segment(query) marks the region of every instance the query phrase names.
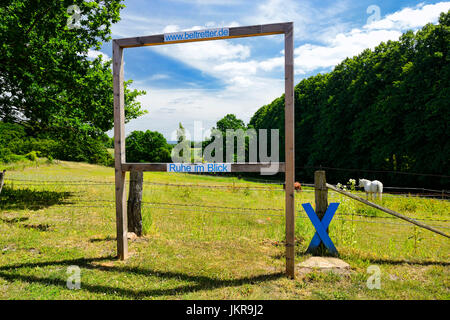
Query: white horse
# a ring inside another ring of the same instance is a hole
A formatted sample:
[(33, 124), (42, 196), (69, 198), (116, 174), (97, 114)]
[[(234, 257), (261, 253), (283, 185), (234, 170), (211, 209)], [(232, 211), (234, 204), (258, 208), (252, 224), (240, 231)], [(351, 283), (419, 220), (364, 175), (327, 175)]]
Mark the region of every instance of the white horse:
[(376, 193), (378, 193), (380, 202), (382, 199), (383, 185), (380, 181), (376, 180), (372, 181), (365, 179), (359, 179), (359, 185), (360, 187), (364, 187), (364, 189), (366, 193), (366, 199), (368, 199), (370, 193), (371, 199), (373, 198), (376, 199)]

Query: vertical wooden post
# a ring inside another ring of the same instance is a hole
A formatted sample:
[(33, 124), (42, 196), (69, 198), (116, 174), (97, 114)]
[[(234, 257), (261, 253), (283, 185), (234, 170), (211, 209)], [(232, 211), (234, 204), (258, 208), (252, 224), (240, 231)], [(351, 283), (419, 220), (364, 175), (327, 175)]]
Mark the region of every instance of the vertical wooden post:
[(141, 208), (143, 189), (143, 171), (136, 171), (132, 170), (130, 173), (129, 196), (128, 199), (127, 209), (128, 231), (133, 232), (138, 236), (142, 236), (142, 219)]
[(121, 261), (127, 259), (128, 255), (127, 222), (127, 217), (125, 181), (125, 171), (122, 170), (122, 163), (125, 163), (125, 146), (124, 123), (125, 119), (124, 106), (124, 79), (123, 56), (123, 49), (118, 45), (117, 41), (113, 41), (113, 76), (114, 98), (114, 145), (115, 149), (114, 153), (115, 157), (115, 180), (116, 214), (117, 248), (118, 257)]
[(288, 277), (295, 278), (295, 204), (294, 193), (295, 171), (294, 135), (294, 62), (293, 55), (294, 51), (293, 34), (293, 23), (286, 25), (285, 36), (285, 193), (286, 227), (286, 272)]
[(315, 203), (316, 207), (315, 211), (320, 220), (321, 219), (322, 219), (328, 207), (328, 189), (326, 185), (326, 175), (325, 171), (321, 170), (317, 170), (319, 171), (315, 171), (314, 179), (315, 187)]
[(3, 172), (0, 172), (0, 195), (1, 193), (4, 182), (4, 178), (6, 170), (3, 170)]
[[(321, 221), (328, 207), (328, 189), (326, 183), (326, 174), (324, 170), (315, 171), (314, 177), (315, 191), (315, 212)], [(317, 255), (322, 255), (326, 252), (326, 248), (322, 242), (319, 247), (313, 252), (308, 252)], [(328, 227), (327, 230), (328, 233)]]

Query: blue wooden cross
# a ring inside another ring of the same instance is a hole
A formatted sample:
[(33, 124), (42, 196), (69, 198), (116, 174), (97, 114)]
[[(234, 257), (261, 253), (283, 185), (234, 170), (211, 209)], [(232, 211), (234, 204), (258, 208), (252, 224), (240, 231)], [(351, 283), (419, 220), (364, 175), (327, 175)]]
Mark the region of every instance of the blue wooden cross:
[(304, 203), (302, 205), (312, 223), (316, 230), (316, 232), (313, 238), (310, 243), (307, 251), (311, 252), (319, 246), (322, 241), (326, 247), (332, 254), (336, 255), (338, 254), (337, 250), (327, 232), (327, 229), (340, 203), (331, 203), (328, 207), (321, 221), (316, 214), (310, 203)]

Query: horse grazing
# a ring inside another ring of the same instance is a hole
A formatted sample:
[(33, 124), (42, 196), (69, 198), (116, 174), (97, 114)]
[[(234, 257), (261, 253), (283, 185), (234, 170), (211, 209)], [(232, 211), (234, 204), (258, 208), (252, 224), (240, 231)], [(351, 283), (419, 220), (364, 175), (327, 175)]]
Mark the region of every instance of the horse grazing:
[[(295, 182), (294, 185), (294, 190), (297, 191), (302, 191), (302, 188), (300, 183), (299, 182)], [(285, 191), (285, 183), (283, 183), (283, 188)]]
[(371, 200), (372, 198), (376, 199), (376, 193), (378, 193), (380, 201), (382, 199), (383, 185), (380, 181), (376, 180), (372, 181), (365, 179), (359, 179), (359, 187), (364, 187), (364, 189), (366, 193), (366, 199), (370, 198), (369, 197), (369, 193), (371, 196)]

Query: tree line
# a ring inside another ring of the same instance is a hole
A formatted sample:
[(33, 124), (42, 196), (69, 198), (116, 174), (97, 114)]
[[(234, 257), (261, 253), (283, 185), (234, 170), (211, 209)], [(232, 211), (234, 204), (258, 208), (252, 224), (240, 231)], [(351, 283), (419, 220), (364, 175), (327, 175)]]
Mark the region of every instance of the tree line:
[[(380, 179), (387, 185), (450, 187), (449, 174), (450, 142), (450, 66), (449, 62), (450, 34), (450, 12), (440, 14), (439, 25), (428, 24), (415, 33), (411, 31), (404, 33), (398, 41), (383, 42), (373, 50), (368, 49), (353, 58), (347, 58), (328, 73), (316, 75), (303, 80), (295, 86), (295, 154), (297, 178), (311, 181), (315, 169), (321, 166), (344, 169), (362, 169), (357, 171), (327, 170), (327, 174), (331, 181), (347, 181), (348, 177)], [(284, 95), (257, 110), (248, 125), (257, 129), (279, 128), (280, 132), (280, 156), (284, 160)], [(397, 173), (368, 172), (369, 170), (382, 171), (393, 171)], [(416, 175), (412, 173), (423, 173), (428, 175)]]

